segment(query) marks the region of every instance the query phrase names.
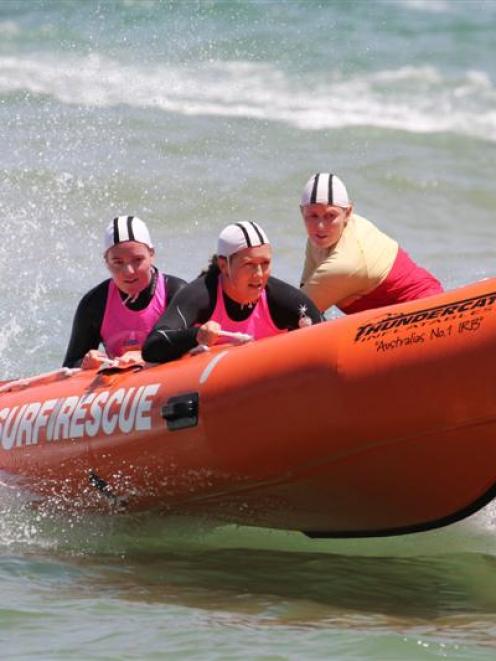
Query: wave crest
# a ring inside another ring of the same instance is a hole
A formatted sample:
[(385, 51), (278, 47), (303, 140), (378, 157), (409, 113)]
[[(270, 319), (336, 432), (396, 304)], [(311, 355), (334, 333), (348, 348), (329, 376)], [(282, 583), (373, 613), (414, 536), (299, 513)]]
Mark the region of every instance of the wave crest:
[(484, 71), (467, 71), (449, 77), (433, 66), (415, 67), (411, 66), (343, 78), (334, 76), (327, 79), (291, 77), (271, 65), (240, 61), (212, 61), (195, 66), (141, 66), (123, 65), (113, 60), (95, 54), (85, 57), (69, 58), (62, 62), (46, 57), (34, 58), (0, 57), (0, 94), (24, 93), (50, 96), (62, 103), (94, 107), (109, 107), (123, 105), (140, 108), (157, 108), (164, 111), (187, 115), (206, 115), (224, 117), (240, 117), (287, 123), (303, 130), (331, 129), (352, 126), (368, 126), (420, 133), (451, 132), (496, 142), (496, 89)]

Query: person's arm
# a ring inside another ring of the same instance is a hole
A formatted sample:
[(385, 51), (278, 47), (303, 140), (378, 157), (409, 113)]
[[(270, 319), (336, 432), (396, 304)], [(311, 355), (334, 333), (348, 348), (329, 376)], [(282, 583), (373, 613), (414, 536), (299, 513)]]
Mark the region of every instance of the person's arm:
[[(291, 285), (276, 278), (272, 277), (268, 280), (267, 289), (267, 300), (272, 319), (277, 327), (281, 329), (295, 330), (305, 325), (312, 325), (322, 322), (322, 316), (316, 306), (305, 294), (302, 290), (296, 288)], [(305, 321), (301, 320), (306, 317)]]
[(63, 367), (79, 367), (83, 359), (87, 352), (93, 349), (98, 349), (101, 341), (100, 330), (104, 313), (109, 281), (105, 281), (85, 295), (79, 303), (74, 317), (71, 335), (63, 363)]
[(304, 284), (301, 289), (314, 303), (320, 311), (324, 312), (334, 305), (338, 306), (343, 302), (353, 300), (363, 295), (370, 288), (370, 284), (363, 258), (359, 255), (358, 263), (354, 263), (351, 259), (342, 256), (332, 254), (318, 266)]
[(356, 286), (355, 278), (349, 277), (347, 266), (343, 266), (342, 257), (338, 257), (335, 253), (327, 254), (323, 248), (320, 252), (320, 258), (313, 253), (315, 249), (307, 239), (305, 254), (305, 260), (300, 283), (300, 288), (313, 302), (322, 313), (354, 293)]
[(215, 299), (205, 282), (205, 277), (201, 277), (179, 290), (148, 336), (142, 348), (142, 356), (145, 361), (153, 363), (161, 363), (170, 361), (178, 358), (196, 346), (198, 329), (195, 325), (203, 323), (209, 319), (215, 306)]

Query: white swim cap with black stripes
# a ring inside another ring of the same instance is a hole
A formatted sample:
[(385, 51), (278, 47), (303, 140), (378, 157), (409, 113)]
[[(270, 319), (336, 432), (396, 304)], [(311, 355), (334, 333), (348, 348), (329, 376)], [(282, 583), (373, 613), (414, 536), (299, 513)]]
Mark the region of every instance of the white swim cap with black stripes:
[(343, 207), (349, 207), (350, 203), (347, 191), (345, 186), (341, 179), (336, 175), (328, 173), (317, 173), (310, 178), (306, 184), (300, 202), (301, 206), (306, 206), (312, 204), (322, 204)]
[(251, 221), (244, 221), (242, 222), (234, 223), (227, 226), (222, 230), (218, 238), (217, 251), (217, 255), (227, 257), (247, 248), (270, 244), (268, 237), (260, 225)]
[(151, 250), (153, 247), (148, 229), (145, 223), (139, 218), (135, 216), (120, 216), (113, 219), (108, 225), (105, 230), (104, 237), (104, 254), (112, 247), (117, 244), (129, 241), (133, 241), (147, 245)]

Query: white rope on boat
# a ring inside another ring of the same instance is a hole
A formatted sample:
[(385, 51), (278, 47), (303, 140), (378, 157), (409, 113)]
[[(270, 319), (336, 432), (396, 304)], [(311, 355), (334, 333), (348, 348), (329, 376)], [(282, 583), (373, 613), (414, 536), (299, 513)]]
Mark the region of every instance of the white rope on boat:
[[(220, 336), (230, 339), (236, 344), (244, 344), (253, 341), (254, 338), (250, 335), (245, 333), (239, 332), (233, 332), (224, 330), (220, 330), (219, 333)], [(190, 350), (189, 353), (191, 355), (196, 355), (202, 353), (208, 352), (210, 349), (209, 345), (200, 344)]]
[(31, 377), (18, 379), (7, 383), (0, 387), (0, 393), (20, 390), (36, 384), (41, 384), (48, 381), (57, 380), (55, 377), (59, 377), (60, 379), (69, 377), (82, 370), (79, 368), (71, 368), (63, 367), (56, 370)]
[(222, 330), (220, 332), (221, 336), (231, 339), (236, 343), (242, 344), (253, 341), (254, 338), (250, 335), (245, 333), (239, 332), (234, 332)]

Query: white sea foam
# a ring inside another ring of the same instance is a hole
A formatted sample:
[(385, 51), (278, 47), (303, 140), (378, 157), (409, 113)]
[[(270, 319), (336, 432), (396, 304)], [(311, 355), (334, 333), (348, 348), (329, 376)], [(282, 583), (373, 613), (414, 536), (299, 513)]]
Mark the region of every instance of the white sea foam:
[(449, 76), (432, 66), (415, 67), (411, 66), (343, 78), (338, 76), (309, 80), (291, 79), (286, 73), (268, 64), (238, 61), (228, 62), (213, 61), (199, 65), (179, 66), (158, 65), (146, 67), (123, 65), (98, 55), (82, 58), (67, 58), (62, 61), (46, 57), (0, 57), (0, 93), (28, 92), (33, 95), (48, 95), (63, 103), (99, 107), (123, 105), (141, 108), (153, 108), (186, 115), (204, 115), (247, 118), (284, 122), (304, 130), (314, 130), (352, 126), (368, 126), (401, 130), (418, 133), (452, 132), (496, 142), (496, 89), (488, 75), (482, 71), (467, 71)]
[[(419, 11), (434, 13), (447, 13), (453, 9), (453, 2), (449, 2), (448, 0), (403, 0), (403, 5), (407, 8)], [(397, 4), (397, 0), (390, 0), (391, 3)]]
[(7, 347), (14, 337), (22, 332), (22, 327), (18, 322), (16, 318), (10, 318), (7, 322), (3, 324), (2, 329), (0, 336), (0, 355), (4, 352)]

